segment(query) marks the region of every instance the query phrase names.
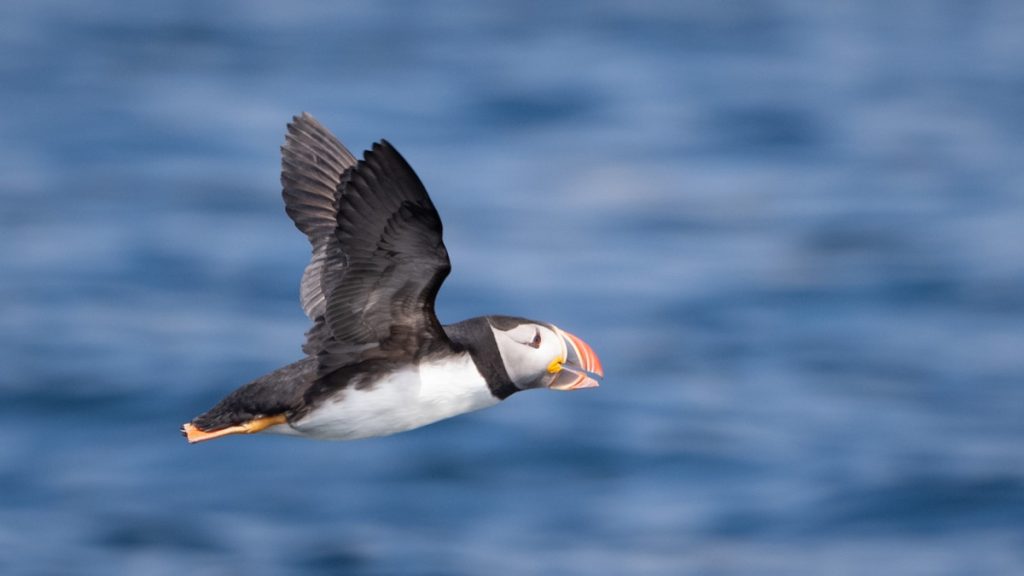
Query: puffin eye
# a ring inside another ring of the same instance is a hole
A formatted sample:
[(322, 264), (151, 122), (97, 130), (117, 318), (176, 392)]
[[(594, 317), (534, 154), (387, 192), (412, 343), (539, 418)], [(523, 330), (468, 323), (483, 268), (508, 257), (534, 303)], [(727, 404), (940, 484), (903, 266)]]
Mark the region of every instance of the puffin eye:
[(528, 345), (536, 349), (540, 347), (541, 341), (541, 335), (539, 330), (535, 330), (535, 335), (532, 340)]

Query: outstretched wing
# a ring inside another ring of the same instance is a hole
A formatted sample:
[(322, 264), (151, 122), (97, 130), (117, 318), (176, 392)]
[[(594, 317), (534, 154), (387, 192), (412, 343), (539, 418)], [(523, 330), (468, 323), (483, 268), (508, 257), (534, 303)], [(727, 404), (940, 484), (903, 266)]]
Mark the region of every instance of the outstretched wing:
[(342, 177), (345, 172), (356, 165), (356, 159), (334, 135), (308, 113), (293, 117), (287, 128), (286, 140), (281, 149), (282, 155), (281, 179), (286, 211), (299, 230), (306, 234), (312, 246), (312, 257), (304, 272), (300, 286), (300, 302), (305, 313), (315, 323), (309, 331), (303, 349), (308, 354), (317, 354), (322, 348), (323, 341), (327, 338), (325, 323), (326, 294), (323, 281), (328, 245), (334, 242), (334, 234), (337, 227), (337, 209)]
[(339, 140), (309, 114), (304, 113), (291, 121), (282, 150), (282, 183), (286, 212), (312, 244), (312, 257), (303, 274), (300, 292), (301, 307), (313, 322), (302, 350), (317, 357), (321, 377), (345, 366), (371, 359), (412, 359), (448, 341), (434, 313), (434, 297), (450, 270), (440, 219), (422, 183), (400, 154), (386, 140), (376, 144), (358, 162)]
[(420, 180), (409, 165), (387, 141), (380, 141), (364, 154), (364, 159), (343, 175), (333, 240), (326, 243), (322, 282), (326, 298), (324, 318), (330, 338), (324, 341), (318, 357), (322, 375), (344, 366), (370, 359), (413, 359), (449, 342), (434, 313), (435, 297), (451, 266), (442, 238), (442, 225), (436, 210)]

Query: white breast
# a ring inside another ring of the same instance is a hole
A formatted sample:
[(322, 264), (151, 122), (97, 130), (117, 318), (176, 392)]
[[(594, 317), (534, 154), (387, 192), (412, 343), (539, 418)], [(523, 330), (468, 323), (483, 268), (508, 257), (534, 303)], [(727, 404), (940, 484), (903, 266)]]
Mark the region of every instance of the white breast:
[(493, 396), (468, 353), (433, 363), (424, 363), (406, 370), (391, 373), (361, 390), (346, 389), (326, 401), (302, 419), (287, 426), (275, 427), (274, 432), (299, 434), (321, 439), (346, 440), (393, 434), (422, 426), (463, 413), (491, 406), (500, 401)]

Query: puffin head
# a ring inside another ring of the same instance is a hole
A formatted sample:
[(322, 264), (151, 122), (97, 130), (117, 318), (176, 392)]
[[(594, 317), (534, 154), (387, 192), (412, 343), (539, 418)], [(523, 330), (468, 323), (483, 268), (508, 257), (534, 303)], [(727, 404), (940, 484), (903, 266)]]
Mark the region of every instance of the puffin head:
[(578, 337), (551, 324), (507, 316), (489, 316), (487, 318), (505, 369), (513, 384), (519, 389), (548, 388), (554, 390), (573, 390), (595, 387), (599, 385), (592, 375), (603, 378), (603, 369), (597, 356), (591, 347)]

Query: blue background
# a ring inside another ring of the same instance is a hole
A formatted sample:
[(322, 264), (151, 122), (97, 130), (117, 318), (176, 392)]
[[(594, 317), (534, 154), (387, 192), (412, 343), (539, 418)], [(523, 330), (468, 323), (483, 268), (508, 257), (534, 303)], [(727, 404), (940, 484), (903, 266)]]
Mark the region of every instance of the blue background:
[[(0, 573), (22, 575), (547, 574), (1024, 574), (1024, 6), (1019, 2), (472, 2), (42, 2), (0, 4)], [(350, 443), (321, 443), (276, 437), (240, 437), (187, 447), (176, 428), (238, 385), (298, 357), (306, 322), (296, 292), (309, 247), (282, 212), (277, 171), (285, 123), (302, 109), (312, 112), (356, 151), (386, 136), (415, 166), (441, 212), (454, 270), (439, 296), (439, 314), (446, 323), (485, 313), (512, 313), (551, 321), (582, 336), (601, 354), (608, 377), (596, 392), (520, 394), (495, 408), (394, 437)]]

